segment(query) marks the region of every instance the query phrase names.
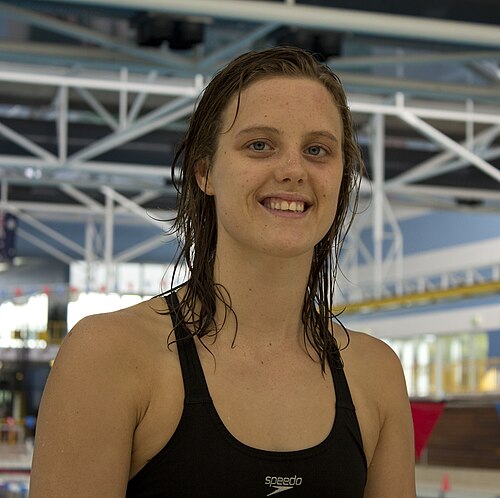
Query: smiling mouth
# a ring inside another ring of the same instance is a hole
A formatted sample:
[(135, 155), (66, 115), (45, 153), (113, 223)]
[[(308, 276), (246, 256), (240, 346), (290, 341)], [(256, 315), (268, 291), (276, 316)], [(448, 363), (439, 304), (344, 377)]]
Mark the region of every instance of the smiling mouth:
[(267, 198), (262, 201), (262, 205), (269, 209), (281, 211), (287, 211), (299, 213), (306, 211), (309, 206), (303, 201), (288, 201), (276, 198)]

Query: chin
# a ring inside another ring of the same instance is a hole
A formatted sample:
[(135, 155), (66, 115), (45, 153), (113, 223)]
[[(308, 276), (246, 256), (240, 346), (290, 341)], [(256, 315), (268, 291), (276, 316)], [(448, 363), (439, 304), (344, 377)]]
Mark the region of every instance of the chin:
[(314, 246), (307, 245), (301, 244), (285, 244), (277, 244), (270, 247), (264, 248), (263, 252), (270, 256), (281, 258), (287, 258), (312, 257), (314, 249)]

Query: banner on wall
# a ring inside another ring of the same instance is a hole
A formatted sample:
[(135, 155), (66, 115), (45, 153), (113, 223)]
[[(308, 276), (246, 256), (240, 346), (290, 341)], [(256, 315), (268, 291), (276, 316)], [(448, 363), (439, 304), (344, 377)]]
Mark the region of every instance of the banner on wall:
[(16, 254), (15, 242), (16, 240), (16, 234), (18, 223), (17, 216), (7, 212), (5, 213), (0, 213), (0, 262), (12, 262)]
[(445, 402), (411, 402), (411, 407), (414, 429), (415, 451), (416, 458), (419, 459), (422, 452), (425, 448), (432, 432), (435, 426), (442, 414), (445, 407)]

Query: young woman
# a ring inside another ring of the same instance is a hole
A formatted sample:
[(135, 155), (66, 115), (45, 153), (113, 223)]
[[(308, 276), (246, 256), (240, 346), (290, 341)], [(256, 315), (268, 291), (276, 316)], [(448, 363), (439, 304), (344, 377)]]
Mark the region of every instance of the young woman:
[(65, 339), (46, 385), (38, 423), (30, 494), (32, 498), (246, 497), (285, 496), (352, 498), (415, 498), (412, 425), (404, 378), (396, 355), (381, 340), (343, 329), (332, 314), (333, 288), (341, 243), (349, 225), (350, 201), (355, 200), (362, 164), (344, 92), (336, 76), (306, 52), (293, 48), (277, 48), (241, 55), (214, 77), (200, 100), (179, 153), (182, 163), (181, 189), (176, 227), (183, 241), (181, 258), (190, 268), (190, 279), (172, 292), (118, 312), (84, 318)]

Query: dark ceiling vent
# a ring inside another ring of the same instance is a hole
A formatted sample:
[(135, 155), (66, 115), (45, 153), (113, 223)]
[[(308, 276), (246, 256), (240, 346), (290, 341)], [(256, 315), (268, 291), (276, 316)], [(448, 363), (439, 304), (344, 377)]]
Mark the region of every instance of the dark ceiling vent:
[(204, 41), (204, 24), (187, 20), (174, 18), (164, 15), (157, 15), (141, 14), (134, 19), (133, 24), (137, 30), (137, 43), (142, 46), (158, 47), (167, 42), (169, 47), (174, 50), (185, 50), (190, 49)]

